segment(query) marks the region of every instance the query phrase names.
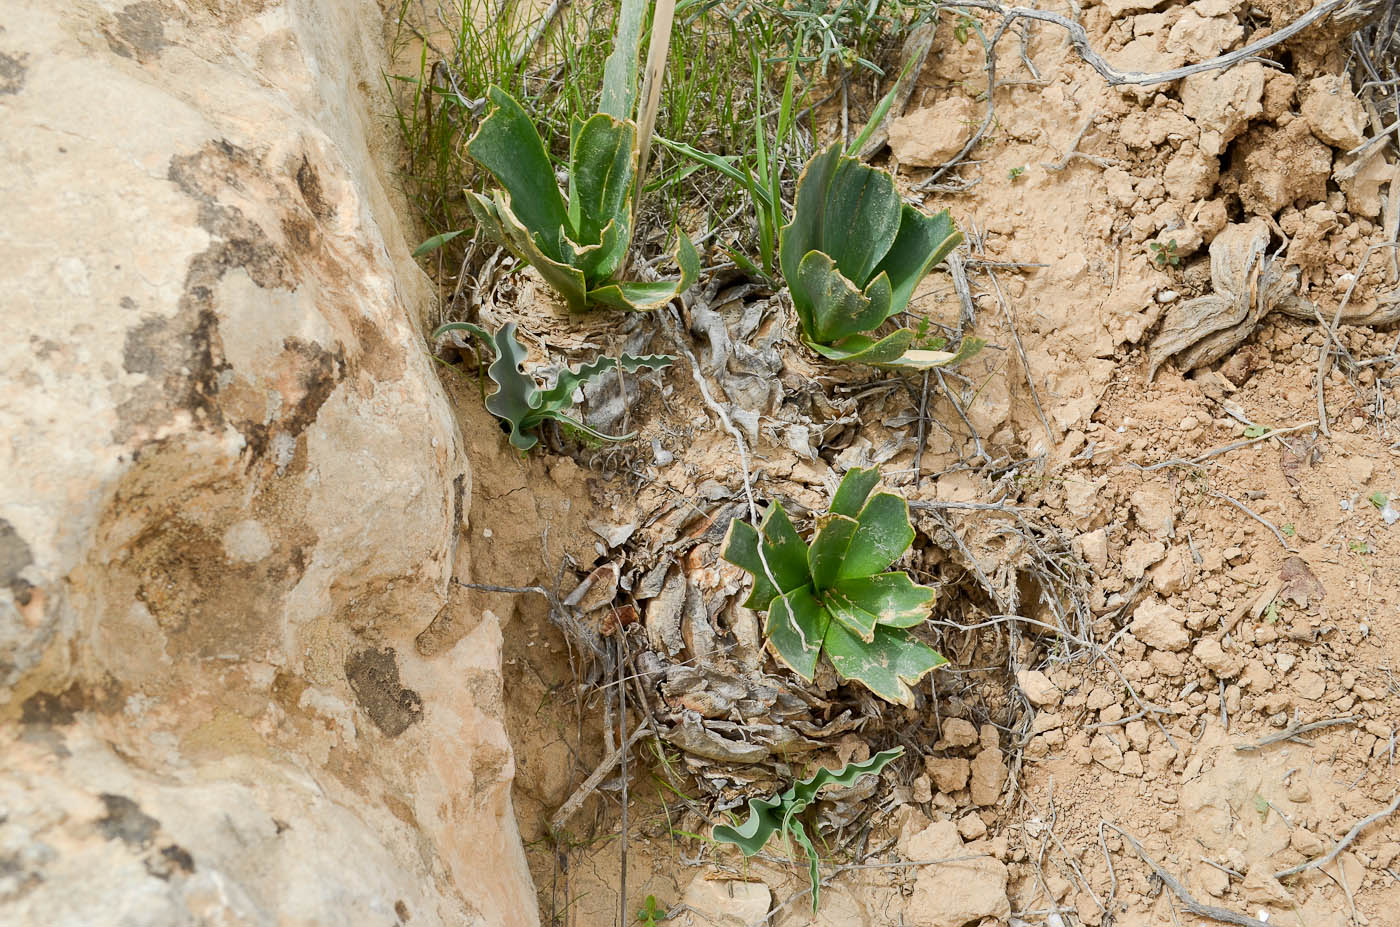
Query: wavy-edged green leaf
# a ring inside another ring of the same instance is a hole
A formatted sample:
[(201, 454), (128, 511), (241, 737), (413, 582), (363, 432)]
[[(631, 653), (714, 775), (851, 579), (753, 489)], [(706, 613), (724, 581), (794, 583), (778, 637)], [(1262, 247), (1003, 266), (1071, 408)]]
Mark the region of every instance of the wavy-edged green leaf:
[(745, 821), (737, 826), (716, 825), (711, 833), (716, 841), (737, 845), (746, 856), (752, 856), (761, 851), (773, 834), (781, 828), (783, 822), (784, 802), (781, 794), (765, 798), (753, 798), (748, 801), (748, 815)]
[(828, 624), (824, 650), (839, 675), (845, 679), (857, 681), (885, 700), (909, 707), (913, 706), (913, 693), (910, 687), (947, 660), (903, 629), (877, 626), (872, 642), (863, 641), (836, 620)]
[(812, 681), (824, 640), (828, 635), (828, 626), (832, 623), (829, 615), (814, 598), (810, 586), (801, 586), (774, 599), (769, 608), (765, 630), (768, 646), (777, 659), (808, 682)]
[(955, 227), (947, 209), (931, 217), (907, 203), (902, 205), (897, 235), (875, 271), (888, 274), (893, 292), (890, 314), (904, 311), (917, 285), (929, 271), (961, 242), (962, 236)]
[(897, 571), (877, 575), (839, 580), (830, 591), (839, 595), (854, 606), (874, 616), (879, 624), (890, 627), (911, 627), (926, 621), (937, 595), (937, 589), (917, 584), (906, 573)]
[(872, 641), (878, 621), (877, 616), (859, 606), (839, 589), (833, 588), (822, 593), (821, 602), (835, 621), (839, 621), (850, 631), (866, 642)]
[(908, 516), (907, 502), (900, 496), (890, 493), (877, 493), (868, 500), (858, 516), (859, 526), (851, 540), (838, 575), (839, 580), (871, 576), (884, 571), (900, 557), (913, 542), (914, 532)]
[(820, 250), (826, 213), (825, 203), (827, 192), (841, 155), (839, 145), (833, 144), (811, 158), (800, 175), (796, 190), (792, 220), (780, 232), (780, 265), (784, 278), (790, 281), (796, 277), (801, 260), (811, 251)]
[(699, 255), (689, 237), (678, 231), (678, 241), (674, 259), (681, 271), (680, 279), (651, 282), (613, 282), (588, 291), (588, 299), (621, 309), (636, 311), (647, 311), (661, 308), (689, 289), (698, 277), (700, 268)]
[(644, 25), (649, 4), (646, 0), (623, 0), (618, 11), (616, 32), (612, 51), (605, 62), (600, 107), (601, 111), (618, 119), (627, 119), (633, 117), (636, 104), (638, 62)]
[(486, 409), (510, 426), (510, 443), (521, 450), (528, 450), (538, 443), (538, 439), (526, 431), (527, 421), (539, 407), (539, 395), (533, 378), (521, 370), (520, 366), (527, 356), (526, 349), (515, 336), (516, 326), (513, 321), (502, 326), (492, 338), (497, 356), (488, 367), (488, 375), (498, 388), (485, 401)]
[(863, 468), (856, 467), (849, 470), (843, 478), (833, 498), (830, 508), (830, 513), (848, 516), (852, 518), (856, 518), (881, 476), (877, 467)]
[(413, 249), (412, 257), (421, 257), (436, 250), (462, 234), (464, 229), (439, 234), (432, 236)]
[(750, 524), (739, 519), (732, 519), (722, 547), (722, 558), (754, 576), (751, 594), (743, 604), (747, 608), (760, 611), (767, 609), (780, 592), (769, 580), (759, 554), (760, 537), (757, 530)]
[[(556, 230), (568, 227), (567, 209), (555, 180), (554, 170), (536, 127), (517, 101), (501, 88), (492, 86), (487, 93), (493, 108), (466, 145), (470, 156), (484, 167), (504, 188), (514, 213), (529, 232), (528, 238), (542, 248), (541, 242), (555, 243)], [(561, 255), (546, 252), (546, 256), (557, 262)]]
[(828, 785), (834, 785), (844, 788), (849, 788), (856, 784), (863, 776), (880, 772), (890, 762), (902, 755), (904, 751), (902, 746), (871, 755), (865, 762), (849, 763), (837, 771), (824, 767), (808, 778), (794, 784), (790, 790), (794, 802), (801, 804), (804, 808), (817, 798), (821, 789)]
[[(545, 236), (532, 236), (528, 227), (519, 220), (500, 192), (496, 192), (494, 199), (495, 214), (505, 234), (506, 242), (523, 259), (532, 265), (553, 289), (562, 296), (571, 311), (584, 311), (587, 303), (587, 294), (585, 278), (582, 272), (575, 267), (551, 257), (541, 249), (539, 243)], [(560, 251), (557, 241), (552, 247)], [(558, 231), (562, 236), (562, 226)]]
[(844, 276), (861, 288), (872, 278), (875, 269), (888, 252), (900, 229), (902, 203), (890, 174), (853, 159), (842, 157), (839, 162), (827, 193), (820, 249), (834, 259), (837, 267)]
[(804, 826), (801, 821), (794, 818), (790, 822), (787, 827), (794, 839), (803, 849), (807, 855), (809, 882), (811, 887), (812, 901), (812, 912), (816, 913), (819, 902), (820, 885), (819, 872), (819, 859), (816, 849), (808, 835)]
[(553, 386), (541, 392), (541, 408), (553, 407), (566, 408), (572, 406), (574, 390), (620, 365), (624, 371), (635, 372), (642, 369), (659, 370), (669, 366), (675, 359), (668, 355), (655, 355), (637, 356), (624, 354), (619, 358), (601, 356), (579, 367), (577, 371), (566, 368), (560, 371)]
[(836, 514), (821, 517), (807, 553), (809, 570), (814, 588), (819, 592), (829, 587), (834, 583), (852, 537), (860, 524), (855, 518)]
[(936, 367), (948, 367), (956, 365), (978, 353), (985, 345), (985, 340), (966, 336), (962, 341), (957, 352), (918, 349), (908, 350), (896, 360), (876, 365), (884, 368), (912, 370), (924, 370)]
[(811, 580), (808, 563), (808, 551), (806, 543), (799, 534), (780, 502), (774, 501), (769, 507), (759, 527), (763, 540), (763, 554), (774, 579), (783, 593), (808, 584)]
[(636, 171), (636, 128), (631, 122), (615, 120), (602, 112), (591, 117), (579, 128), (571, 150), (570, 191), (569, 212), (576, 215), (577, 241), (583, 244), (601, 243), (602, 247), (580, 268), (590, 280), (607, 278), (617, 270), (626, 254), (631, 234), (631, 203)]

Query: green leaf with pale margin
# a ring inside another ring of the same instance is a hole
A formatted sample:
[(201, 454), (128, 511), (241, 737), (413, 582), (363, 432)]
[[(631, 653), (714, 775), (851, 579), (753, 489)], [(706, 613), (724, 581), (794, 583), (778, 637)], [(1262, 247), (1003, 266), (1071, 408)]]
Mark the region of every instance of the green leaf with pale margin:
[(955, 363), (969, 355), (925, 350), (910, 351), (915, 335), (906, 328), (879, 338), (868, 334), (906, 308), (919, 281), (962, 240), (946, 210), (932, 217), (901, 201), (889, 174), (841, 154), (839, 145), (831, 145), (809, 160), (799, 179), (791, 222), (783, 227), (780, 240), (780, 264), (801, 324), (804, 344), (829, 360), (916, 371)]
[(914, 702), (911, 687), (934, 669), (948, 661), (904, 629), (876, 626), (872, 642), (863, 641), (840, 622), (834, 621), (828, 624), (823, 650), (840, 676), (845, 679), (857, 681), (885, 700), (911, 707)]
[(739, 519), (732, 519), (722, 549), (722, 558), (752, 575), (754, 579), (751, 594), (743, 604), (747, 608), (760, 611), (767, 609), (772, 601), (781, 593), (769, 580), (759, 554), (760, 537), (758, 531), (750, 524)]
[(576, 212), (577, 240), (582, 244), (602, 244), (600, 250), (579, 267), (589, 279), (606, 279), (616, 272), (625, 256), (630, 239), (631, 208), (637, 156), (635, 144), (636, 129), (633, 124), (616, 120), (600, 112), (587, 120), (580, 128), (571, 149), (570, 196), (569, 209)]
[(859, 524), (840, 569), (839, 578), (866, 577), (882, 572), (895, 562), (913, 542), (914, 532), (908, 516), (908, 505), (902, 497), (889, 493), (878, 493), (868, 500), (857, 519)]
[(622, 309), (637, 311), (647, 311), (661, 308), (690, 288), (698, 277), (700, 269), (699, 255), (690, 239), (678, 230), (677, 248), (673, 257), (681, 271), (680, 279), (651, 282), (614, 282), (589, 291), (587, 296), (591, 300)]
[(880, 624), (889, 627), (913, 627), (927, 619), (938, 592), (934, 588), (916, 584), (905, 572), (892, 572), (869, 576), (839, 580), (831, 591), (841, 595), (854, 606), (874, 615)]
[[(505, 190), (511, 209), (525, 228), (542, 237), (536, 244), (539, 248), (553, 250), (554, 244), (548, 236), (554, 230), (569, 227), (566, 207), (556, 182), (553, 168), (538, 132), (520, 104), (501, 88), (491, 87), (487, 96), (494, 107), (467, 144), (467, 152), (489, 172)], [(557, 262), (561, 255), (545, 250), (546, 255)]]
[(824, 590), (832, 586), (845, 558), (853, 536), (859, 527), (859, 523), (855, 518), (834, 514), (829, 514), (818, 519), (818, 526), (808, 550), (808, 565), (813, 586), (818, 590)]
[(910, 547), (914, 536), (905, 499), (891, 493), (872, 494), (879, 471), (857, 468), (847, 473), (833, 498), (831, 513), (819, 517), (810, 545), (803, 540), (779, 503), (773, 502), (759, 531), (736, 519), (731, 522), (722, 557), (756, 577), (746, 607), (768, 610), (765, 631), (769, 648), (780, 662), (810, 681), (823, 651), (843, 678), (863, 684), (884, 699), (912, 704), (910, 686), (946, 660), (904, 630), (926, 621), (937, 590), (917, 584), (904, 572), (883, 572)]
[(856, 518), (878, 481), (880, 476), (878, 468), (870, 468), (853, 468), (846, 473), (833, 498), (830, 508), (831, 513)]
[(812, 682), (828, 626), (831, 622), (830, 616), (814, 598), (810, 587), (802, 586), (772, 600), (765, 630), (770, 650), (781, 662), (808, 682)]

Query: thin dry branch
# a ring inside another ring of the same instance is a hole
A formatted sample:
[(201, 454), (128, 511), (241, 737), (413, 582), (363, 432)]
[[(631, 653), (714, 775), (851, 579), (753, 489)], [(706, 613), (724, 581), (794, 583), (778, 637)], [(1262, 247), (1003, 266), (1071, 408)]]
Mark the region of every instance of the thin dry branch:
[(1397, 792), (1389, 805), (1377, 812), (1357, 822), (1345, 836), (1325, 855), (1299, 865), (1274, 873), (1273, 878), (1277, 880), (1311, 869), (1325, 866), (1331, 862), (1369, 825), (1387, 817), (1400, 808), (1400, 792)]

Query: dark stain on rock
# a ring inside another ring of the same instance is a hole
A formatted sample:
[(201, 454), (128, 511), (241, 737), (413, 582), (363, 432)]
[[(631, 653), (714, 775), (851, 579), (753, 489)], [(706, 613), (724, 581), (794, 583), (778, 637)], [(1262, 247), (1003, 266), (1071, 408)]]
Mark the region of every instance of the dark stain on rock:
[(346, 661), (344, 667), (347, 679), (360, 706), (380, 730), (389, 737), (397, 737), (423, 717), (423, 703), (418, 693), (401, 685), (395, 651), (391, 648), (376, 649), (368, 648), (351, 655)]
[(160, 826), (159, 821), (143, 812), (136, 802), (124, 796), (103, 792), (100, 797), (106, 808), (106, 815), (97, 821), (97, 829), (108, 840), (120, 840), (131, 848), (142, 849), (150, 846)]
[(0, 95), (9, 95), (18, 94), (23, 87), (27, 77), (28, 68), (26, 64), (27, 56), (13, 56), (0, 51)]
[(128, 58), (135, 58), (143, 62), (157, 57), (162, 50), (169, 45), (165, 37), (162, 12), (158, 4), (144, 0), (126, 6), (116, 14), (114, 29), (105, 33), (109, 48), (116, 54)]
[(21, 578), (21, 573), (34, 562), (31, 549), (8, 520), (0, 518), (0, 585), (9, 588), (18, 600), (22, 591), (27, 594), (31, 587), (29, 583)]
[(465, 500), (465, 474), (458, 474), (453, 481), (454, 503), (453, 507), (454, 511), (454, 529), (460, 531), (463, 523)]
[(316, 218), (323, 221), (335, 215), (335, 207), (326, 200), (318, 173), (305, 155), (296, 171), (296, 182), (306, 204)]
[(195, 871), (195, 863), (192, 855), (183, 848), (175, 844), (170, 844), (160, 849), (158, 853), (145, 859), (144, 866), (147, 872), (154, 877), (168, 882), (174, 875), (189, 875)]
[(76, 681), (60, 692), (38, 692), (31, 695), (21, 703), (21, 723), (26, 726), (65, 726), (73, 723), (80, 712), (95, 711), (101, 714), (109, 715), (121, 710), (125, 703), (125, 697), (116, 678), (108, 675), (102, 684), (91, 688), (85, 688)]
[(401, 899), (395, 901), (394, 907), (395, 913), (398, 918), (400, 923), (407, 923), (411, 917), (407, 904)]

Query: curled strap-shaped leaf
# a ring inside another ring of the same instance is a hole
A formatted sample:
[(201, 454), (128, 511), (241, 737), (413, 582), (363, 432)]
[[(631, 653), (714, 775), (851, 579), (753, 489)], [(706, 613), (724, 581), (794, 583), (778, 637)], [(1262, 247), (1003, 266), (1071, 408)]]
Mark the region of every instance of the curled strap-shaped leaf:
[(589, 300), (621, 309), (636, 311), (650, 311), (666, 305), (690, 288), (698, 277), (700, 268), (698, 253), (690, 239), (678, 231), (677, 247), (673, 257), (681, 272), (679, 279), (650, 282), (614, 282), (590, 290), (587, 295)]

